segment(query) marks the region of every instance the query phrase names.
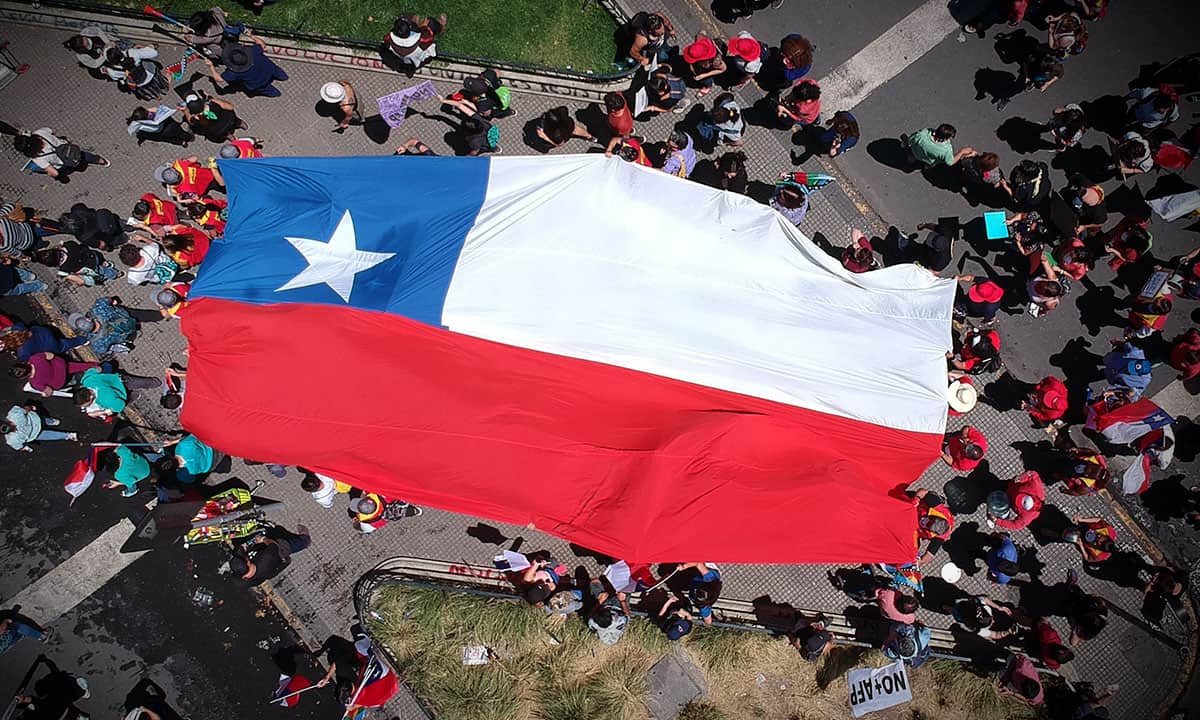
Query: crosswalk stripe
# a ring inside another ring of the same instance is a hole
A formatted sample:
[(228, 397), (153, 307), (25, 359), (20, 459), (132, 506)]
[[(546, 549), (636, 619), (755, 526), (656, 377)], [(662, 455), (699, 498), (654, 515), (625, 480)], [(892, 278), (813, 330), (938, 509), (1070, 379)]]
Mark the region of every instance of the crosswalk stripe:
[(146, 551), (122, 554), (120, 548), (135, 529), (133, 523), (123, 518), (85, 547), (7, 601), (8, 606), (21, 605), (21, 613), (42, 624), (50, 623), (71, 610), (82, 601), (96, 592), (120, 572), (141, 557)]
[(820, 80), (823, 107), (828, 108), (829, 115), (838, 110), (852, 110), (876, 89), (893, 78), (960, 28), (947, 10), (945, 0), (928, 0), (826, 76)]

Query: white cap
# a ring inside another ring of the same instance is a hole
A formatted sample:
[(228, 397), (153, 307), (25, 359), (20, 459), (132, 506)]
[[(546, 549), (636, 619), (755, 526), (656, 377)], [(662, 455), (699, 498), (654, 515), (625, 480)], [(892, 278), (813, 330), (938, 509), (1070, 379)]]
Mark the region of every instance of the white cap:
[(346, 97), (346, 92), (344, 86), (339, 82), (328, 82), (322, 85), (320, 92), (322, 100), (329, 103), (340, 103), (344, 101)]

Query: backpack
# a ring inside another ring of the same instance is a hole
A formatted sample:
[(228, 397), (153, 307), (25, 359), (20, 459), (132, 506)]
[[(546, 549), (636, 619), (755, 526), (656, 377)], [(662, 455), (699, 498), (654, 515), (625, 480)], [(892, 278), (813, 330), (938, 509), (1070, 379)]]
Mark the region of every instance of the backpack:
[(1051, 188), (1047, 178), (1047, 167), (1044, 163), (1023, 159), (1011, 173), (1010, 182), (1013, 192), (1013, 200), (1017, 205), (1034, 206), (1041, 202), (1050, 192)]
[(832, 633), (826, 629), (810, 626), (799, 632), (798, 637), (802, 640), (800, 651), (805, 660), (815, 663), (821, 656), (825, 648), (832, 639)]
[(65, 141), (57, 145), (54, 145), (54, 150), (43, 154), (39, 157), (45, 157), (51, 155), (57, 156), (63, 169), (69, 171), (78, 169), (84, 166), (82, 149), (76, 144)]

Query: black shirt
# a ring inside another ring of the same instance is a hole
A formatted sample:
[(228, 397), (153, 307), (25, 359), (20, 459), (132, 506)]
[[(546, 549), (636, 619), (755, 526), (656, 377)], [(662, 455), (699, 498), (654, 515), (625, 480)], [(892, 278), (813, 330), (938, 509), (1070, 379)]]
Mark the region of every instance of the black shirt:
[(279, 575), (288, 563), (284, 561), (275, 542), (261, 542), (253, 545), (248, 549), (249, 561), (255, 565), (255, 574), (251, 577), (242, 580), (252, 587)]

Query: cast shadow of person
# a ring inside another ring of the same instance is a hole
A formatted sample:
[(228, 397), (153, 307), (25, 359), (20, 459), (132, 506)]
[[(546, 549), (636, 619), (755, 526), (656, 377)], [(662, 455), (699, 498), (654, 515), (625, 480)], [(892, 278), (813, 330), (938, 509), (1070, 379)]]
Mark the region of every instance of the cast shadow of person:
[(969, 597), (968, 593), (963, 589), (936, 576), (928, 576), (923, 579), (923, 592), (919, 596), (920, 604), (923, 609), (940, 614), (946, 614), (945, 608), (952, 605), (959, 600)]
[(1142, 571), (1149, 567), (1139, 554), (1125, 549), (1118, 549), (1107, 560), (1097, 563), (1088, 563), (1083, 565), (1084, 572), (1094, 578), (1110, 582), (1122, 588), (1139, 589), (1144, 588), (1145, 582), (1141, 577)]
[(608, 125), (606, 113), (598, 103), (592, 102), (574, 112), (575, 120), (583, 126), (593, 136), (601, 139), (604, 143), (611, 139), (612, 134)]
[(1021, 154), (1026, 154), (1055, 149), (1055, 144), (1047, 140), (1044, 135), (1047, 129), (1045, 125), (1031, 121), (1021, 117), (1014, 116), (1006, 120), (997, 128), (996, 133), (997, 138), (1004, 142), (1015, 152)]
[(1040, 40), (1030, 35), (1023, 27), (1010, 32), (998, 33), (994, 36), (993, 46), (999, 60), (1005, 64), (1019, 64), (1025, 59), (1037, 51), (1041, 44)]
[(842, 610), (847, 622), (854, 631), (853, 639), (857, 641), (867, 643), (874, 647), (879, 647), (885, 642), (888, 632), (888, 623), (882, 616), (878, 607), (873, 604), (860, 605), (848, 605)]
[(1104, 375), (1101, 369), (1103, 356), (1092, 351), (1093, 344), (1086, 337), (1080, 336), (1067, 341), (1062, 350), (1048, 357), (1050, 365), (1061, 370), (1068, 392), (1069, 407), (1073, 408), (1084, 408), (1088, 386), (1092, 383), (1103, 379)]
[(1021, 410), (1021, 404), (1034, 389), (1034, 384), (1020, 380), (1010, 373), (1006, 372), (984, 386), (981, 399), (996, 410), (1002, 412)]
[(466, 533), (468, 536), (473, 537), (485, 544), (491, 544), (499, 546), (504, 544), (508, 539), (499, 529), (493, 526), (480, 522), (467, 528)]
[(909, 174), (920, 169), (920, 165), (912, 159), (902, 141), (898, 138), (881, 138), (871, 141), (867, 146), (867, 153), (877, 162), (887, 167)]
[(1115, 178), (1117, 171), (1111, 154), (1108, 149), (1099, 145), (1094, 145), (1086, 148), (1081, 145), (1076, 145), (1060, 151), (1050, 162), (1051, 167), (1063, 171), (1068, 177), (1079, 174), (1096, 183), (1103, 183)]
[(944, 547), (951, 561), (962, 570), (965, 575), (973, 577), (985, 568), (982, 562), (986, 553), (992, 542), (991, 534), (981, 532), (979, 524), (973, 520), (957, 525), (949, 539), (945, 542)]
[(1098, 337), (1105, 327), (1124, 327), (1127, 319), (1116, 311), (1124, 307), (1125, 301), (1117, 297), (1115, 289), (1109, 285), (1096, 285), (1090, 282), (1080, 282), (1086, 290), (1076, 298), (1075, 303), (1081, 321), (1091, 337)]
[(942, 494), (951, 510), (957, 515), (973, 513), (985, 504), (988, 494), (996, 490), (1003, 490), (1006, 486), (1006, 482), (991, 472), (989, 461), (985, 458), (969, 474), (957, 476), (943, 485)]
[(1043, 507), (1037, 518), (1030, 523), (1028, 528), (1034, 540), (1038, 546), (1045, 546), (1064, 542), (1062, 536), (1064, 531), (1075, 526), (1074, 522), (1056, 505), (1047, 502)]
[(1048, 485), (1050, 481), (1050, 474), (1061, 459), (1061, 454), (1052, 444), (1049, 440), (1041, 440), (1034, 442), (1023, 440), (1011, 442), (1010, 446), (1019, 453), (1021, 460), (1021, 466), (1026, 469), (1038, 472)]
[(713, 159), (705, 158), (698, 161), (688, 179), (707, 186), (720, 189), (720, 184), (721, 176)]
[(748, 185), (747, 195), (758, 202), (767, 205), (773, 196), (776, 189), (775, 185), (757, 180), (751, 180)]
[(975, 101), (988, 100), (992, 105), (997, 105), (1001, 102), (1012, 98), (1024, 91), (1024, 85), (1016, 74), (1008, 71), (985, 68), (979, 68), (974, 76)]
[(1157, 520), (1162, 522), (1184, 517), (1187, 512), (1191, 494), (1189, 490), (1183, 486), (1185, 476), (1181, 474), (1176, 474), (1166, 478), (1153, 482), (1147, 490), (1139, 496), (1142, 506)]
[(1080, 106), (1086, 117), (1089, 128), (1112, 137), (1118, 137), (1123, 133), (1126, 126), (1127, 106), (1125, 99), (1121, 96), (1115, 95), (1105, 95), (1093, 100), (1081, 102)]

